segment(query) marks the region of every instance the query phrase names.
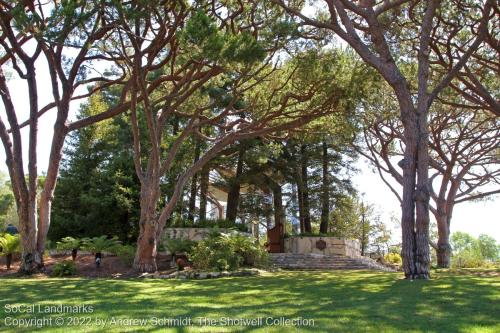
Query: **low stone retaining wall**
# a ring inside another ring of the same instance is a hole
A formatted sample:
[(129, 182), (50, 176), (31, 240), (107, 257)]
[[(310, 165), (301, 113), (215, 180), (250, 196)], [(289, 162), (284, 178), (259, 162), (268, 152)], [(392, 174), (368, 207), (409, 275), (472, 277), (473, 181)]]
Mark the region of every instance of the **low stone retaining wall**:
[[(212, 228), (164, 228), (164, 234), (165, 238), (172, 239), (188, 239), (194, 241), (199, 241), (207, 237), (214, 229)], [(231, 229), (219, 228), (217, 230), (223, 233), (236, 232)], [(246, 232), (236, 231), (237, 233), (242, 234), (249, 237), (252, 236), (251, 234)]]
[[(199, 241), (207, 237), (211, 230), (212, 229), (206, 228), (164, 228), (164, 234), (165, 238), (172, 239), (188, 239), (194, 241)], [(223, 229), (218, 229), (222, 232), (226, 232), (229, 230)]]
[(327, 255), (341, 255), (354, 258), (361, 257), (361, 254), (359, 241), (334, 237), (319, 237), (297, 236), (289, 237), (284, 240), (285, 253), (304, 254), (313, 253)]
[(142, 278), (149, 278), (172, 279), (176, 278), (181, 280), (192, 279), (211, 279), (225, 277), (231, 277), (252, 276), (259, 275), (260, 271), (256, 269), (244, 269), (236, 271), (210, 272), (204, 272), (191, 270), (177, 271), (169, 274), (151, 273), (145, 273), (140, 276)]

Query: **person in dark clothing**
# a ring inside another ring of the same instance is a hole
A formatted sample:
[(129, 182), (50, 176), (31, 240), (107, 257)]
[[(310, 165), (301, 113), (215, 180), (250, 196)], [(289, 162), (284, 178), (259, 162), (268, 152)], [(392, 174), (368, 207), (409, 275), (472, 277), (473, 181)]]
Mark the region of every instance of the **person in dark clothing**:
[(10, 223), (9, 223), (5, 230), (5, 232), (11, 235), (15, 235), (19, 233), (18, 229), (13, 225)]

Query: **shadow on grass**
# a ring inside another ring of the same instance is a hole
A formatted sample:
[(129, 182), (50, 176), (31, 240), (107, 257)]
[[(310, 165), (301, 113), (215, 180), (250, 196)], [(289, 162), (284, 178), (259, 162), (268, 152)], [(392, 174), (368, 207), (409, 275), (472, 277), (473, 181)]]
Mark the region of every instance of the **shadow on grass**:
[[(56, 279), (39, 280), (17, 279), (0, 279), (0, 331), (7, 315), (4, 310), (4, 304), (78, 305), (85, 304), (94, 306), (93, 318), (108, 319), (113, 318), (191, 318), (196, 325), (199, 317), (218, 319), (222, 317), (233, 318), (269, 318), (305, 318), (314, 320), (314, 326), (296, 327), (299, 332), (460, 332), (478, 331), (493, 332), (500, 330), (498, 315), (500, 311), (500, 279), (469, 276), (441, 275), (430, 281), (403, 281), (399, 273), (386, 273), (350, 271), (320, 272), (299, 272), (279, 273), (256, 277), (190, 281), (150, 280), (118, 280)], [(273, 326), (256, 327), (238, 326), (223, 327), (217, 326), (212, 331), (249, 332), (258, 331), (291, 332), (295, 327)], [(105, 331), (118, 331), (153, 332), (166, 331), (165, 327), (140, 326), (132, 327), (118, 327), (109, 325)], [(194, 326), (196, 328), (179, 327), (169, 329), (173, 332), (210, 331), (209, 327)], [(79, 328), (86, 332), (98, 332), (104, 329), (96, 327)], [(28, 332), (32, 330), (20, 328), (16, 332)], [(16, 318), (25, 318), (31, 315), (16, 315)], [(45, 328), (49, 331), (58, 331), (53, 328)]]

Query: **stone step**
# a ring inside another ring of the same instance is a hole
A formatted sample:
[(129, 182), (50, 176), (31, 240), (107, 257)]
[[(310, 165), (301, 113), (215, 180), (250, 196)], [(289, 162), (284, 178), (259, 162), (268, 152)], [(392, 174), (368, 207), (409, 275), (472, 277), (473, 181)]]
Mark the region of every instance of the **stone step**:
[(359, 270), (365, 269), (374, 270), (393, 271), (392, 269), (378, 263), (370, 258), (364, 257), (353, 258), (339, 255), (306, 254), (282, 253), (272, 253), (270, 256), (271, 263), (278, 267), (288, 269), (301, 269), (322, 270), (335, 269), (342, 270), (346, 269)]

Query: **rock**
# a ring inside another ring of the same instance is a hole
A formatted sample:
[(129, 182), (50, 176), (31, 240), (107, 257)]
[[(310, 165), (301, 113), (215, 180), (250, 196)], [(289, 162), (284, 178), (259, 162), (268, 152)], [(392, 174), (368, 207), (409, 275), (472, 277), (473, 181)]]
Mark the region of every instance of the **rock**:
[(144, 273), (139, 276), (139, 278), (157, 278), (161, 275), (160, 274), (158, 271), (154, 273)]

